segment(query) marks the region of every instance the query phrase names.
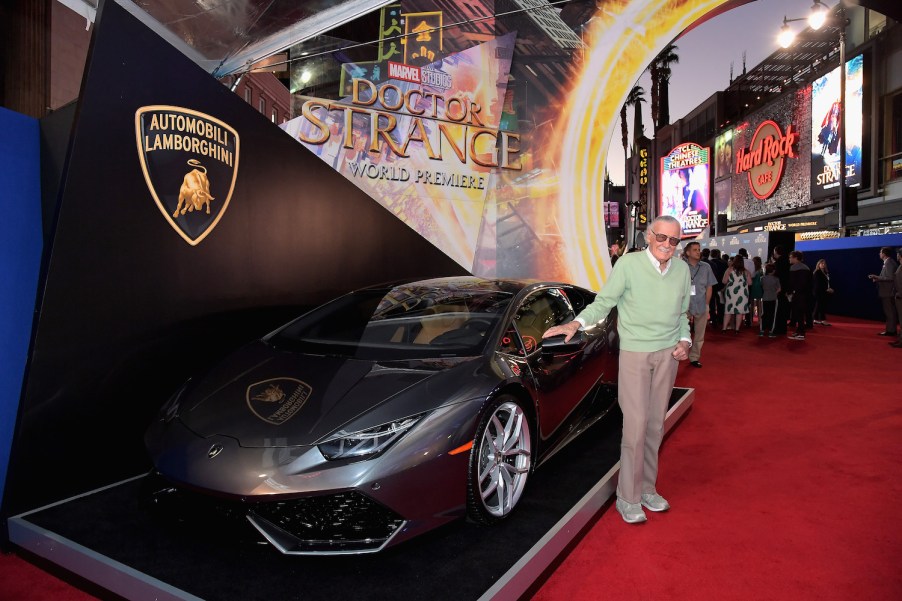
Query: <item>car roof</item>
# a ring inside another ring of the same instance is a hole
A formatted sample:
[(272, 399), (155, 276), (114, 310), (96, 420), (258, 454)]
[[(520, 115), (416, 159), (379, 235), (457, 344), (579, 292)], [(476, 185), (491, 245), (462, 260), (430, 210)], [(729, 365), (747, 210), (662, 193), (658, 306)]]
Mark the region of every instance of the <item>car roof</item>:
[(527, 288), (542, 284), (541, 280), (503, 278), (491, 279), (472, 276), (451, 276), (446, 277), (412, 280), (399, 280), (366, 287), (361, 290), (388, 290), (400, 287), (416, 287), (475, 292), (500, 292), (515, 294)]

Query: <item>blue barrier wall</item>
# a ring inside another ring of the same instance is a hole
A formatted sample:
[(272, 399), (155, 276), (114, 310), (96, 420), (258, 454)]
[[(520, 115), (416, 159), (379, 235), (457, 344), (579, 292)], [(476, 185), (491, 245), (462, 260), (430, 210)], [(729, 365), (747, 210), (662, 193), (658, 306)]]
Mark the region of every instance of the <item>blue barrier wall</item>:
[(878, 274), (883, 266), (878, 254), (881, 247), (888, 246), (894, 249), (902, 246), (902, 234), (886, 234), (888, 235), (841, 238), (828, 240), (797, 242), (796, 249), (804, 252), (804, 262), (813, 270), (820, 259), (825, 259), (831, 276), (831, 286), (836, 290), (827, 307), (828, 319), (830, 314), (855, 317), (883, 322), (884, 316), (877, 294), (876, 285), (867, 278), (868, 274)]
[(0, 498), (4, 491), (13, 434), (30, 340), (42, 245), (40, 181), (40, 156), (39, 125), (37, 120), (0, 108), (0, 222)]

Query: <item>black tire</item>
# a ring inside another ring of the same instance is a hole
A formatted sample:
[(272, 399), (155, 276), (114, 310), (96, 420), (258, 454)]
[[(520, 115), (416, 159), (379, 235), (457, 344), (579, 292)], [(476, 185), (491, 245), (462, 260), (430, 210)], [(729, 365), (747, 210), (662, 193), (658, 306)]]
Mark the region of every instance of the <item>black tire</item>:
[[(479, 420), (470, 457), (467, 481), (468, 516), (473, 522), (489, 525), (506, 518), (515, 508), (521, 497), (533, 464), (532, 436), (533, 432), (529, 413), (524, 410), (520, 400), (510, 395), (501, 395), (490, 403)], [(495, 452), (499, 443), (502, 447), (503, 454), (499, 455)]]

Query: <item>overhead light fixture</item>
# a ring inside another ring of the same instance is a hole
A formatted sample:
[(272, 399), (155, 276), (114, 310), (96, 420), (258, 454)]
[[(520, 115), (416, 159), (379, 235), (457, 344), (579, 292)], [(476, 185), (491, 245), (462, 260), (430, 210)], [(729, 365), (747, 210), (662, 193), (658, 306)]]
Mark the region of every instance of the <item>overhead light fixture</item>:
[(310, 70), (306, 69), (301, 73), (300, 80), (302, 84), (304, 84), (308, 83), (311, 79), (312, 78), (312, 74)]
[(787, 48), (791, 45), (795, 38), (795, 34), (789, 26), (788, 24), (789, 20), (784, 16), (784, 20), (777, 38), (779, 45), (783, 48)]
[(814, 4), (812, 5), (810, 14), (808, 18), (808, 24), (812, 29), (817, 30), (821, 28), (826, 21), (828, 14), (828, 10), (826, 6), (818, 0), (815, 0)]

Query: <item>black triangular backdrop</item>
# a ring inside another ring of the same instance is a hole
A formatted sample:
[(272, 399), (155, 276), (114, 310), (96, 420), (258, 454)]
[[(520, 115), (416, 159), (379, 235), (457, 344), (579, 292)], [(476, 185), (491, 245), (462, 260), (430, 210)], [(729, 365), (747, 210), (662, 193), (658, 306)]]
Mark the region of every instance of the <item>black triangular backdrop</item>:
[[(297, 311), (357, 287), (398, 278), (461, 274), (463, 269), (113, 2), (104, 2), (97, 19), (63, 181), (52, 250), (46, 255), (44, 291), (4, 499), (5, 516), (136, 474), (150, 467), (143, 453), (142, 433), (157, 409), (183, 379), (244, 342), (263, 334)], [(164, 219), (145, 183), (139, 162), (134, 127), (136, 109), (152, 105), (175, 105), (211, 115), (237, 129), (241, 142), (238, 177), (228, 209), (215, 229), (195, 248), (187, 244)]]

